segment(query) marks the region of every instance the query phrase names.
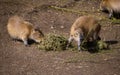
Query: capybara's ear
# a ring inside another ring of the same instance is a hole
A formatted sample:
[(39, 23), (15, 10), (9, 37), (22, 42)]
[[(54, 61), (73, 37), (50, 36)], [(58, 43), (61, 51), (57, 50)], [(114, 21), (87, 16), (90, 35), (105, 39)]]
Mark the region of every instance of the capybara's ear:
[(39, 32), (43, 37), (44, 35), (44, 34), (39, 27), (38, 27), (34, 29), (34, 32)]

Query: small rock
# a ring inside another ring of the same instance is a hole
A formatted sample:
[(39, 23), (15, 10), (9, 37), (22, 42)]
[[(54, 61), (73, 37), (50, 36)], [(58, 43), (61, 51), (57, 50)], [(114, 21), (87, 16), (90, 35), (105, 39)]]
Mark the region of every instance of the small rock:
[(52, 26), (49, 28), (53, 29), (56, 27)]
[(63, 26), (59, 27), (63, 29), (65, 27)]
[(76, 68), (83, 68), (83, 66), (79, 66)]

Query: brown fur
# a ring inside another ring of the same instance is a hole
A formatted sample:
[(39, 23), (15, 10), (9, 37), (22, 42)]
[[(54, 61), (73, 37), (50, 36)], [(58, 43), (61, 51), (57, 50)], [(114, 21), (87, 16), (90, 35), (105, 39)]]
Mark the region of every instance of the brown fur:
[(38, 30), (36, 30), (34, 29), (32, 24), (24, 20), (22, 19), (24, 18), (15, 15), (15, 16), (10, 17), (8, 21), (7, 28), (8, 32), (12, 38), (17, 39), (19, 39), (23, 41), (25, 45), (29, 45), (28, 44), (27, 40), (30, 39), (28, 38), (32, 39), (37, 42), (40, 42), (41, 40), (44, 36), (42, 32)]
[(109, 17), (110, 19), (113, 15), (113, 12), (120, 13), (120, 0), (102, 0), (100, 4), (100, 9), (104, 11), (105, 10), (107, 10), (109, 13)]
[(82, 39), (87, 39), (85, 40), (90, 41), (90, 39), (95, 40), (97, 40), (99, 36), (99, 34), (101, 27), (99, 24), (97, 19), (91, 16), (82, 16), (76, 20), (73, 24), (71, 28), (69, 42), (70, 43), (72, 39), (76, 40), (78, 43), (78, 49)]

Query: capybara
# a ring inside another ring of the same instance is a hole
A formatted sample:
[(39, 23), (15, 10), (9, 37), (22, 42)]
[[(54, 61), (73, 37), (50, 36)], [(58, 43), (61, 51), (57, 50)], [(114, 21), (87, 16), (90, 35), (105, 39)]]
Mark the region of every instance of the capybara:
[(9, 35), (14, 39), (19, 39), (23, 41), (25, 45), (28, 45), (28, 39), (30, 39), (34, 40), (34, 41), (39, 43), (40, 41), (41, 43), (42, 38), (43, 40), (44, 34), (42, 33), (43, 32), (38, 29), (35, 29), (31, 23), (24, 20), (22, 17), (16, 15), (11, 17), (10, 17), (8, 21), (7, 28)]
[(87, 40), (88, 41), (93, 40), (91, 41), (100, 39), (99, 34), (99, 33), (101, 29), (101, 25), (97, 22), (99, 22), (99, 20), (92, 16), (82, 16), (80, 17), (75, 21), (71, 27), (70, 34), (70, 38), (69, 36), (67, 47), (68, 47), (72, 40), (73, 40), (77, 41), (78, 45), (78, 50), (81, 50), (80, 46), (82, 41), (83, 40)]
[(102, 0), (100, 4), (100, 8), (102, 11), (106, 11), (107, 10), (109, 14), (109, 18), (113, 17), (113, 14), (116, 13), (120, 13), (120, 0)]

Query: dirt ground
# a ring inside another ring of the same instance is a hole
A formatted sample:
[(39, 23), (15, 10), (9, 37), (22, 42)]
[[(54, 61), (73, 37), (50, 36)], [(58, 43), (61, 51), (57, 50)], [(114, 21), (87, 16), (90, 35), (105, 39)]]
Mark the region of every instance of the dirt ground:
[[(109, 20), (104, 20), (108, 18), (108, 14), (103, 12), (100, 12), (99, 9), (100, 0), (0, 0), (0, 75), (120, 75), (120, 24), (117, 24), (113, 23)], [(44, 34), (53, 33), (62, 34), (66, 36), (67, 38), (69, 35), (69, 31), (71, 26), (75, 20), (77, 18), (82, 15), (93, 15), (99, 18), (105, 17), (103, 18), (106, 18), (99, 23), (102, 25), (102, 28), (100, 36), (101, 36), (102, 40), (107, 41), (110, 47), (110, 50), (103, 50), (102, 52), (96, 53), (91, 53), (87, 51), (79, 52), (77, 50), (75, 51), (68, 50), (64, 51), (56, 52), (58, 51), (50, 51), (46, 52), (38, 49), (36, 44), (31, 44), (30, 47), (26, 47), (22, 42), (18, 42), (12, 41), (9, 35), (8, 35), (6, 27), (7, 23), (9, 17), (16, 14), (19, 15), (23, 17), (35, 25), (35, 27), (40, 28), (43, 32)], [(56, 6), (65, 9), (69, 9), (69, 11), (67, 10), (62, 10), (54, 7), (54, 6)], [(53, 8), (51, 7), (49, 6), (53, 6), (53, 7)], [(78, 13), (78, 11), (80, 12), (82, 13)]]

